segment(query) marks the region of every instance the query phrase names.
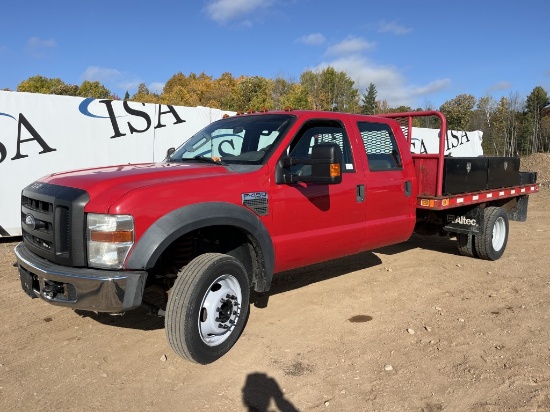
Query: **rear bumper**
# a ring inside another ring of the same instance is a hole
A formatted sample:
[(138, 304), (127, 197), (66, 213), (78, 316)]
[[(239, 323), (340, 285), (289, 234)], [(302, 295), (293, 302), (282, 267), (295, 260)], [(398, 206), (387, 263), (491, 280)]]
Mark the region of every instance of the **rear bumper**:
[(113, 271), (83, 268), (66, 267), (54, 264), (37, 256), (28, 250), (24, 244), (20, 243), (15, 249), (19, 270), (23, 290), (31, 297), (39, 297), (54, 305), (64, 306), (72, 308), (102, 312), (123, 312), (137, 307), (141, 305), (144, 288), (148, 272), (142, 271)]

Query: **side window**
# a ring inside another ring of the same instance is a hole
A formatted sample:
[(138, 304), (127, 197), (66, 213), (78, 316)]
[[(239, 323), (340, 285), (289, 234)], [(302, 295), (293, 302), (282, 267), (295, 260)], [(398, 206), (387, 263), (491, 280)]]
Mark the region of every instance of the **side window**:
[(402, 161), (395, 138), (391, 129), (388, 125), (380, 123), (360, 122), (358, 124), (359, 129), (367, 156), (370, 171), (397, 170), (402, 169)]
[(288, 155), (291, 157), (304, 158), (311, 157), (312, 147), (319, 144), (328, 143), (337, 143), (342, 151), (342, 172), (349, 172), (354, 171), (354, 166), (348, 137), (344, 127), (339, 122), (331, 120), (314, 120), (306, 123), (299, 132), (290, 145)]

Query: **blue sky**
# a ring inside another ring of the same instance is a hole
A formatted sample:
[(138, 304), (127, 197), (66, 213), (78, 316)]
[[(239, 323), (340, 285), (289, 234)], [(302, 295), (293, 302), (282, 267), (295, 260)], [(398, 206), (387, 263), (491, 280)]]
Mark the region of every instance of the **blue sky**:
[(300, 0), (268, 0), (124, 1), (120, 0), (85, 2), (74, 0), (12, 2), (0, 4), (0, 87), (15, 90), (20, 82), (34, 75), (61, 78), (65, 83), (78, 84), (85, 80), (99, 81), (122, 98), (127, 89), (133, 95), (140, 83), (145, 83), (151, 91), (161, 91), (164, 83), (176, 73), (205, 73), (216, 78), (224, 72), (240, 75), (274, 78), (280, 76), (296, 81), (304, 70), (319, 70), (329, 65), (347, 73), (362, 94), (371, 82), (376, 85), (379, 99), (386, 99), (391, 106), (437, 107), (464, 92), (479, 97), (489, 94), (496, 99), (515, 93), (524, 98), (538, 85), (550, 93), (550, 2), (546, 0), (505, 1), (485, 0), (438, 1)]

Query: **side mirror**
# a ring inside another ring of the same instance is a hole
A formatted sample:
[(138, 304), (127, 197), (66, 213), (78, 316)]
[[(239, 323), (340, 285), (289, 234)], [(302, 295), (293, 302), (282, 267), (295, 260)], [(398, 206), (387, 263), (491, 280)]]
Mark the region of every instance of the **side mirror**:
[(279, 161), (277, 168), (276, 183), (280, 184), (285, 183), (289, 184), (301, 182), (312, 183), (337, 184), (342, 180), (341, 170), (342, 152), (337, 143), (322, 143), (312, 147), (311, 158), (284, 158)]
[(172, 154), (176, 151), (174, 147), (172, 147), (168, 149), (166, 155), (166, 160), (168, 160)]

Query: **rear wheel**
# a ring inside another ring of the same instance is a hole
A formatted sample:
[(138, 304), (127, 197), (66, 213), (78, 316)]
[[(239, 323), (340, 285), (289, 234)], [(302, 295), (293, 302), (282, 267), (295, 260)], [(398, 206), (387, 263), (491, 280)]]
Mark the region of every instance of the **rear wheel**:
[(477, 254), (475, 250), (475, 237), (472, 233), (468, 234), (459, 233), (457, 236), (457, 244), (459, 252), (464, 256), (473, 257), (477, 257)]
[(475, 249), (480, 258), (487, 260), (497, 260), (502, 256), (506, 247), (507, 243), (509, 228), (508, 215), (501, 207), (486, 207), (483, 213), (483, 226), (480, 231), (479, 235), (475, 236)]
[(167, 306), (165, 323), (167, 339), (174, 352), (180, 356), (196, 363), (205, 364), (213, 362), (228, 352), (238, 339), (244, 327), (249, 308), (249, 299), (250, 289), (248, 277), (244, 267), (235, 257), (214, 253), (208, 253), (195, 258), (188, 265), (181, 269), (171, 291)]

